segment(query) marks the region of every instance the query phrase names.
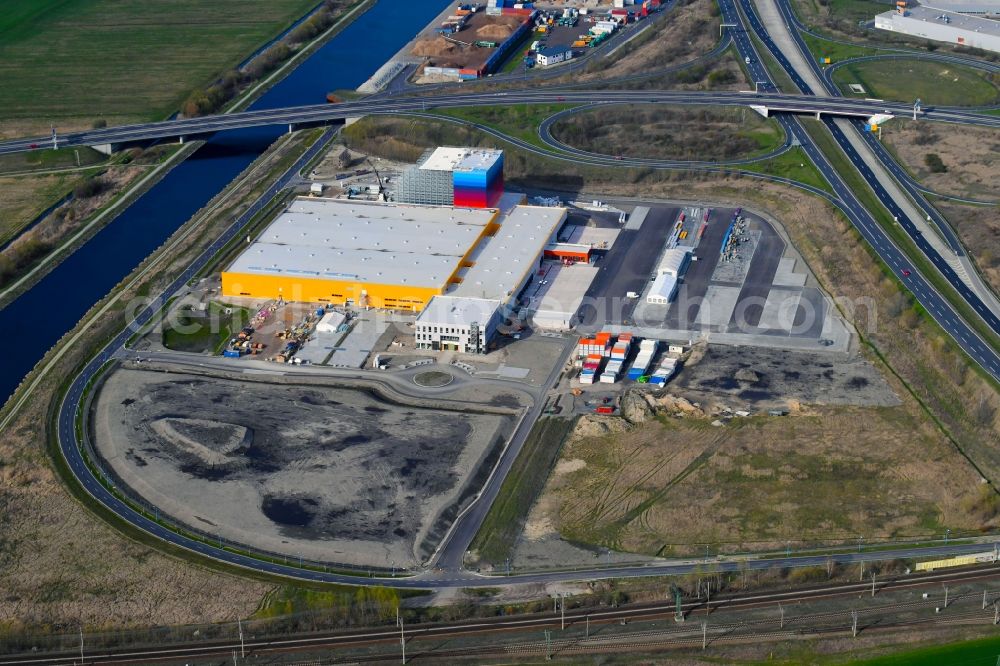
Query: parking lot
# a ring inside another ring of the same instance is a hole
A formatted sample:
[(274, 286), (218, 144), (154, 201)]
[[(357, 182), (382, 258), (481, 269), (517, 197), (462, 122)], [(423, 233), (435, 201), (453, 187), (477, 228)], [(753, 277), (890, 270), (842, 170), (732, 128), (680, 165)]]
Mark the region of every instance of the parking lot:
[[(651, 206), (640, 225), (626, 224), (608, 253), (597, 264), (599, 271), (588, 293), (588, 302), (581, 314), (583, 332), (606, 328), (668, 339), (693, 339), (705, 334), (747, 337), (745, 342), (780, 345), (785, 338), (801, 349), (803, 342), (845, 350), (850, 339), (849, 333), (795, 251), (769, 222), (744, 210), (741, 223), (733, 225), (733, 240), (724, 256), (721, 250), (737, 211), (727, 208)], [(669, 305), (647, 303), (646, 296), (665, 245), (676, 226), (677, 247), (691, 247), (692, 259), (681, 278), (676, 297)], [(638, 294), (638, 298), (628, 298), (629, 292)]]

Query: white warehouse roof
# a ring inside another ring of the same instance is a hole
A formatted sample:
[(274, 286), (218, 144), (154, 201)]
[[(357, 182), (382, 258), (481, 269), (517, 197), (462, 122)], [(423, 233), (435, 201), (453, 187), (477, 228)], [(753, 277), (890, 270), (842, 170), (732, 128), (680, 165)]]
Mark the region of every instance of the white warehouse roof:
[(923, 6), (951, 12), (986, 15), (1000, 15), (1000, 0), (923, 0), (919, 3)]
[(666, 249), (657, 270), (657, 274), (669, 274), (678, 277), (685, 267), (690, 250), (686, 248), (678, 247)]
[(240, 255), (227, 271), (237, 273), (291, 275), (314, 278), (343, 279), (379, 284), (400, 284), (439, 288), (445, 283), (497, 213), (494, 209), (470, 209), (439, 206), (393, 205), (327, 199), (299, 198), (266, 229), (255, 242)]
[(475, 298), (436, 295), (431, 298), (427, 305), (417, 318), (416, 323), (423, 324), (466, 327), (474, 323), (485, 327), (501, 305), (494, 300)]
[(502, 157), (504, 151), (491, 149), (446, 147), (438, 147), (419, 165), (419, 169), (424, 169), (440, 171), (469, 171), (478, 169), (486, 170)]
[(666, 273), (662, 273), (654, 281), (647, 295), (647, 302), (654, 304), (668, 304), (673, 298), (677, 289), (677, 277)]
[(500, 229), (494, 236), (485, 238), (468, 259), (475, 264), (459, 276), (462, 281), (447, 295), (475, 298), (482, 298), (505, 302), (524, 285), (530, 271), (534, 270), (543, 251), (567, 216), (567, 208), (518, 205), (499, 219)]

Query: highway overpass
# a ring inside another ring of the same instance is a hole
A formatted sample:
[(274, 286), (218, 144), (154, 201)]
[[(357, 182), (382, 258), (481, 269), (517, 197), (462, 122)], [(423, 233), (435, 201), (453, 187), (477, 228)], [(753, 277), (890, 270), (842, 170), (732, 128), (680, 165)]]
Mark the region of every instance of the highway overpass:
[[(589, 104), (598, 103), (748, 106), (768, 109), (769, 113), (786, 113), (861, 118), (884, 113), (903, 117), (912, 113), (911, 105), (877, 100), (859, 100), (783, 94), (772, 92), (606, 91), (519, 91), (395, 97), (388, 96), (338, 104), (325, 104), (234, 113), (113, 127), (0, 142), (0, 155), (59, 147), (90, 146), (108, 151), (118, 146), (157, 140), (189, 140), (201, 138), (222, 131), (267, 126), (287, 126), (289, 131), (371, 114), (423, 111), (439, 108), (449, 108), (523, 104), (567, 103)], [(924, 112), (923, 117), (932, 120), (1000, 127), (1000, 118), (959, 109), (932, 109)]]

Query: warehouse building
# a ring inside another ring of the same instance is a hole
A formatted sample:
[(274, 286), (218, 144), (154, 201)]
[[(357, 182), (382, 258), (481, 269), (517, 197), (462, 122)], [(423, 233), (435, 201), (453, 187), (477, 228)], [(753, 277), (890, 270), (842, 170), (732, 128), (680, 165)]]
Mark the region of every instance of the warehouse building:
[(1000, 53), (1000, 21), (921, 6), (914, 6), (899, 12), (886, 12), (875, 16), (875, 28), (925, 39)]
[(553, 46), (539, 49), (536, 53), (536, 60), (539, 66), (549, 66), (569, 60), (573, 57), (573, 53), (572, 49), (566, 46)]
[(304, 197), (296, 199), (222, 274), (222, 291), (224, 296), (264, 298), (418, 311), (435, 295), (444, 293), (469, 265), (469, 257), (482, 239), (497, 231), (498, 210), (386, 204)]
[(485, 353), (496, 333), (497, 327), (511, 312), (520, 294), (531, 281), (539, 267), (544, 249), (555, 237), (568, 215), (565, 208), (518, 205), (501, 215), (497, 232), (486, 239), (468, 256), (465, 267), (445, 294), (434, 296), (418, 317), (415, 326), (416, 346), (421, 349), (438, 350), (452, 350), (465, 353)]
[(424, 153), (415, 165), (403, 171), (398, 181), (394, 199), (399, 202), (436, 205), (453, 205), (457, 207), (486, 208), (496, 206), (503, 191), (503, 150), (471, 148), (440, 147)]
[(678, 285), (678, 277), (669, 273), (661, 273), (656, 277), (647, 294), (647, 302), (651, 304), (666, 305), (670, 303), (676, 294)]
[(656, 271), (658, 275), (667, 274), (677, 278), (681, 277), (685, 271), (690, 261), (690, 248), (684, 247), (674, 247), (666, 250), (662, 256)]

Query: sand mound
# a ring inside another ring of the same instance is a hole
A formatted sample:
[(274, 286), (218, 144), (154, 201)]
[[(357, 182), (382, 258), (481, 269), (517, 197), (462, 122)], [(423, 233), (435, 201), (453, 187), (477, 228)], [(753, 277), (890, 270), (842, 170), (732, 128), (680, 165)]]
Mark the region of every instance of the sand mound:
[(416, 42), (412, 51), (413, 55), (428, 57), (447, 55), (455, 52), (457, 45), (446, 40), (439, 36), (439, 37), (423, 39)]
[(491, 40), (502, 41), (508, 38), (514, 32), (514, 28), (510, 26), (502, 24), (490, 24), (479, 28), (476, 32), (478, 38)]

